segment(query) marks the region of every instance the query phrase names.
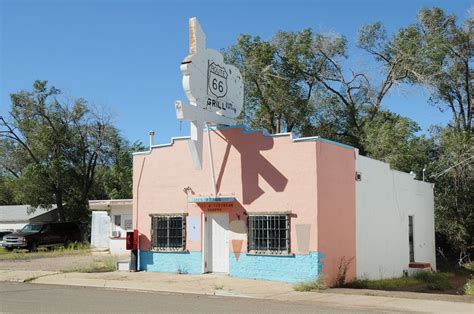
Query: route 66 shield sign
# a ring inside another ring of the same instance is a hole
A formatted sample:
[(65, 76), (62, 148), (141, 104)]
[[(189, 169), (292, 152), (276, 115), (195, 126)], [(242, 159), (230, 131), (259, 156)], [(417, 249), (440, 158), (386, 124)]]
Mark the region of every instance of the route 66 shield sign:
[(227, 93), (228, 88), (227, 85), (227, 80), (228, 74), (225, 68), (213, 62), (208, 65), (208, 93), (213, 95), (218, 98), (224, 97)]

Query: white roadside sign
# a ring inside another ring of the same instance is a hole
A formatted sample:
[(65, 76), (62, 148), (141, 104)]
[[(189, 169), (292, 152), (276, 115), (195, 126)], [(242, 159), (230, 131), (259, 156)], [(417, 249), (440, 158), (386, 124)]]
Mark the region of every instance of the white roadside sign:
[(204, 125), (212, 124), (235, 125), (235, 120), (242, 111), (244, 92), (242, 77), (237, 67), (224, 63), (223, 55), (215, 50), (206, 48), (206, 37), (199, 24), (197, 18), (191, 18), (189, 22), (190, 40), (190, 47), (189, 54), (181, 64), (180, 69), (183, 75), (183, 87), (190, 104), (179, 101), (174, 102), (178, 120), (186, 120), (191, 122), (191, 139), (189, 144), (194, 164), (196, 169), (202, 169), (202, 137)]

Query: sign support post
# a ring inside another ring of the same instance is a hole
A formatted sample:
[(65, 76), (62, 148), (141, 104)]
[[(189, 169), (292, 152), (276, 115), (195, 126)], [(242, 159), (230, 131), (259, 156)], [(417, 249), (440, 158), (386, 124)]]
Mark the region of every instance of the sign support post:
[(212, 190), (215, 197), (217, 197), (217, 190), (215, 178), (215, 173), (213, 159), (213, 154), (211, 142), (211, 133), (210, 135), (211, 129), (208, 123), (206, 123), (207, 130), (208, 136), (208, 140), (209, 152), (210, 162), (212, 185)]
[(243, 80), (238, 68), (225, 63), (223, 55), (217, 51), (206, 47), (206, 37), (197, 19), (191, 17), (189, 24), (190, 47), (188, 56), (182, 62), (180, 68), (183, 75), (183, 88), (190, 103), (179, 101), (174, 102), (178, 120), (186, 120), (190, 122), (191, 137), (189, 143), (190, 150), (195, 169), (200, 170), (202, 166), (203, 128), (207, 127), (208, 134), (210, 162), (212, 181), (212, 192), (217, 198), (217, 190), (213, 160), (213, 152), (211, 142), (211, 125), (235, 125), (243, 106)]

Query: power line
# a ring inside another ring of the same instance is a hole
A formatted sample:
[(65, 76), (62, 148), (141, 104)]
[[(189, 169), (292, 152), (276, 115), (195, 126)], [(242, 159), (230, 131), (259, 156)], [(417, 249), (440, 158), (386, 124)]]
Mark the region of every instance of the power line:
[(435, 179), (441, 176), (449, 171), (449, 170), (462, 164), (469, 160), (474, 158), (474, 155), (470, 157), (450, 167), (440, 172), (430, 176), (430, 177)]

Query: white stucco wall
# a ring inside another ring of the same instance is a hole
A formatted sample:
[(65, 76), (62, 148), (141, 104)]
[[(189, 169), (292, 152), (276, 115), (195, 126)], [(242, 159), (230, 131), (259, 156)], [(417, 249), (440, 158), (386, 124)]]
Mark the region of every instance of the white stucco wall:
[(96, 248), (109, 248), (110, 224), (110, 218), (107, 211), (92, 211), (91, 235), (91, 247)]
[(414, 248), (415, 262), (428, 262), (435, 269), (434, 204), (433, 188), (432, 184), (416, 180), (409, 174), (393, 170), (386, 163), (362, 156), (356, 155), (356, 171), (361, 173), (361, 181), (356, 182), (356, 269), (358, 278), (376, 279), (403, 276), (403, 270), (408, 269), (409, 260), (408, 215), (414, 215)]
[[(131, 206), (119, 206), (115, 207), (113, 206), (108, 210), (94, 210), (92, 214), (91, 241), (91, 246), (95, 248), (108, 248), (111, 254), (118, 255), (125, 255), (131, 253), (126, 248), (126, 231), (132, 231), (132, 210)], [(115, 216), (120, 214), (120, 225), (115, 225)], [(120, 237), (115, 237), (112, 236), (114, 231), (120, 232)]]
[[(133, 231), (132, 218), (132, 208), (130, 207), (128, 208), (112, 208), (110, 211), (110, 219), (111, 223), (110, 235), (112, 235), (112, 231), (120, 231), (120, 237), (116, 238), (110, 238), (110, 250), (111, 254), (117, 255), (121, 255), (130, 254), (130, 251), (126, 250), (126, 231)], [(115, 225), (115, 221), (114, 217), (119, 214), (121, 218), (121, 222), (120, 226)], [(129, 225), (126, 229), (126, 221), (129, 220)]]

